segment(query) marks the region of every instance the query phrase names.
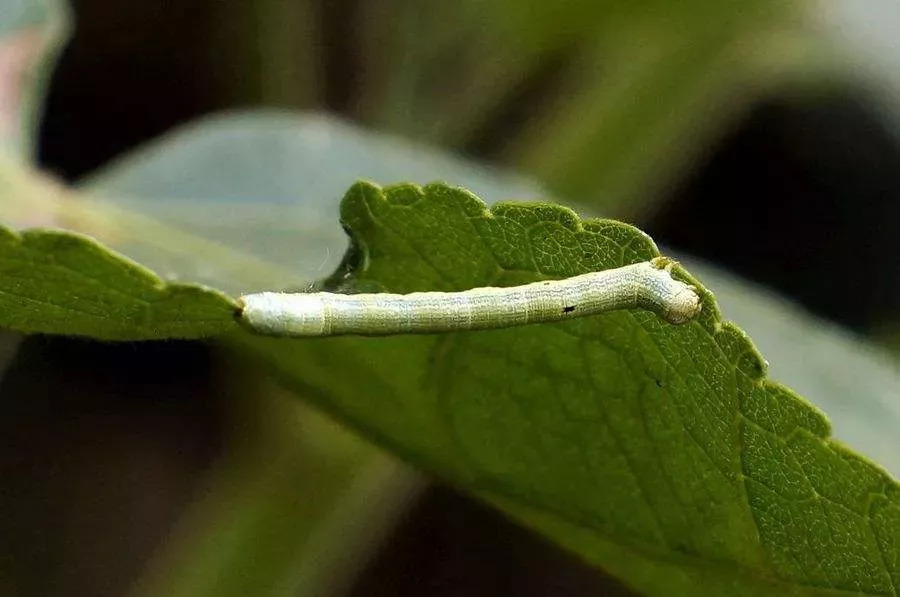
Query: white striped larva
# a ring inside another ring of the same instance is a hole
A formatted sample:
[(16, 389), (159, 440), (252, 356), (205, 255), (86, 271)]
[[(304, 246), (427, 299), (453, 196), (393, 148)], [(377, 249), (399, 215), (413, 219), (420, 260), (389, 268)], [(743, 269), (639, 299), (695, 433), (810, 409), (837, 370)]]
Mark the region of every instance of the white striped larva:
[(648, 309), (672, 324), (685, 323), (697, 315), (702, 307), (696, 288), (671, 277), (672, 260), (660, 257), (654, 260), (554, 281), (541, 281), (513, 287), (483, 287), (460, 292), (416, 292), (408, 294), (391, 294), (279, 293), (267, 292), (245, 295), (240, 298), (240, 321), (256, 333), (287, 337), (327, 336), (351, 334), (373, 336), (416, 333), (432, 333), (501, 328), (594, 315), (617, 309)]

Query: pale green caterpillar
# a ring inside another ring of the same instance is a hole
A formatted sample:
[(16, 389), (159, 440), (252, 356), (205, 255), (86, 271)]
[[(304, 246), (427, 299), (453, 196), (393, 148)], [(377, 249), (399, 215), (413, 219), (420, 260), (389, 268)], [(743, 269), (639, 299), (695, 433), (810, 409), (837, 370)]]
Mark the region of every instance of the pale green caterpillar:
[(268, 335), (290, 337), (326, 336), (353, 334), (374, 336), (400, 334), (417, 334), (492, 329), (589, 316), (620, 309), (646, 309), (656, 313), (669, 323), (680, 324), (691, 320), (701, 310), (701, 300), (695, 288), (671, 276), (672, 261), (662, 256), (653, 260), (553, 281), (541, 281), (513, 287), (483, 287), (460, 292), (416, 292), (408, 294), (392, 294), (279, 293), (267, 292), (245, 295), (240, 298), (240, 321), (253, 331)]

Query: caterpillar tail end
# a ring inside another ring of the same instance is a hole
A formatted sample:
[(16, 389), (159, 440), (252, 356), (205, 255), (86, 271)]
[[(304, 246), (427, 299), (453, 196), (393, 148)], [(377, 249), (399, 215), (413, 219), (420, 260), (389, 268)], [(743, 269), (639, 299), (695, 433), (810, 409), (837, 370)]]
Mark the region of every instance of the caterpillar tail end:
[(671, 324), (678, 325), (689, 322), (699, 314), (702, 308), (702, 300), (695, 286), (687, 284), (672, 277), (672, 271), (679, 263), (671, 258), (661, 255), (650, 260), (650, 264), (653, 268), (667, 273), (671, 283), (674, 287), (664, 309), (660, 314), (664, 320)]
[(702, 311), (702, 302), (699, 294), (694, 286), (681, 283), (683, 286), (675, 295), (671, 303), (666, 310), (662, 313), (662, 317), (668, 322), (675, 325), (685, 324), (695, 318)]

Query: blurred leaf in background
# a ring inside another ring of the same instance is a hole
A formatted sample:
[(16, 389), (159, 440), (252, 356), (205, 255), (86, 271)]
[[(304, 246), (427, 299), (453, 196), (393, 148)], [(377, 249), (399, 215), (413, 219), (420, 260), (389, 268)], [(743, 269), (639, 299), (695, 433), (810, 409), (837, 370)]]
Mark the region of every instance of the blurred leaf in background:
[[(113, 52), (119, 81), (137, 91), (179, 80), (191, 83), (148, 117), (154, 120), (174, 108), (172, 101), (180, 94), (187, 110), (251, 103), (299, 108), (325, 108), (371, 125), (482, 157), (494, 158), (540, 177), (554, 190), (609, 215), (639, 214), (660, 188), (705, 147), (721, 127), (743, 111), (772, 82), (806, 56), (800, 12), (807, 3), (758, 0), (742, 3), (740, 10), (708, 0), (696, 0), (673, 7), (665, 2), (579, 1), (556, 4), (534, 0), (486, 2), (463, 0), (432, 5), (409, 0), (280, 2), (269, 0), (229, 5), (203, 1), (165, 13), (139, 2), (128, 9), (111, 9), (104, 1), (84, 1), (76, 6), (84, 23), (64, 64), (90, 61), (91, 52)], [(57, 89), (57, 93), (77, 100), (89, 123), (101, 118), (88, 104), (101, 89)], [(126, 122), (121, 106), (105, 117), (123, 121), (122, 140), (130, 144), (139, 124)], [(201, 80), (219, 92), (218, 99), (197, 97)], [(156, 81), (131, 82), (135, 62)], [(191, 48), (177, 46), (177, 35), (192, 37)], [(167, 45), (152, 44), (164, 24)], [(204, 43), (216, 51), (214, 62), (201, 50)], [(142, 97), (126, 98), (125, 104), (147, 105)]]

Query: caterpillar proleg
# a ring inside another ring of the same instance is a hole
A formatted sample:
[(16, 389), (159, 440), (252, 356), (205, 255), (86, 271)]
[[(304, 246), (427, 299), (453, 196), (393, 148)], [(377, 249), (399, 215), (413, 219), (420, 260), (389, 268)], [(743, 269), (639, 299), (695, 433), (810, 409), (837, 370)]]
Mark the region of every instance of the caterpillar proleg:
[(656, 313), (670, 324), (686, 323), (700, 312), (701, 300), (695, 288), (670, 276), (673, 261), (659, 256), (651, 261), (576, 276), (560, 280), (541, 281), (512, 287), (484, 287), (458, 292), (416, 292), (408, 294), (377, 293), (373, 294), (297, 293), (266, 292), (241, 296), (239, 320), (253, 331), (268, 335), (290, 337), (326, 336), (353, 334), (374, 336), (400, 334), (418, 334), (501, 328), (594, 315), (617, 309), (646, 309)]

